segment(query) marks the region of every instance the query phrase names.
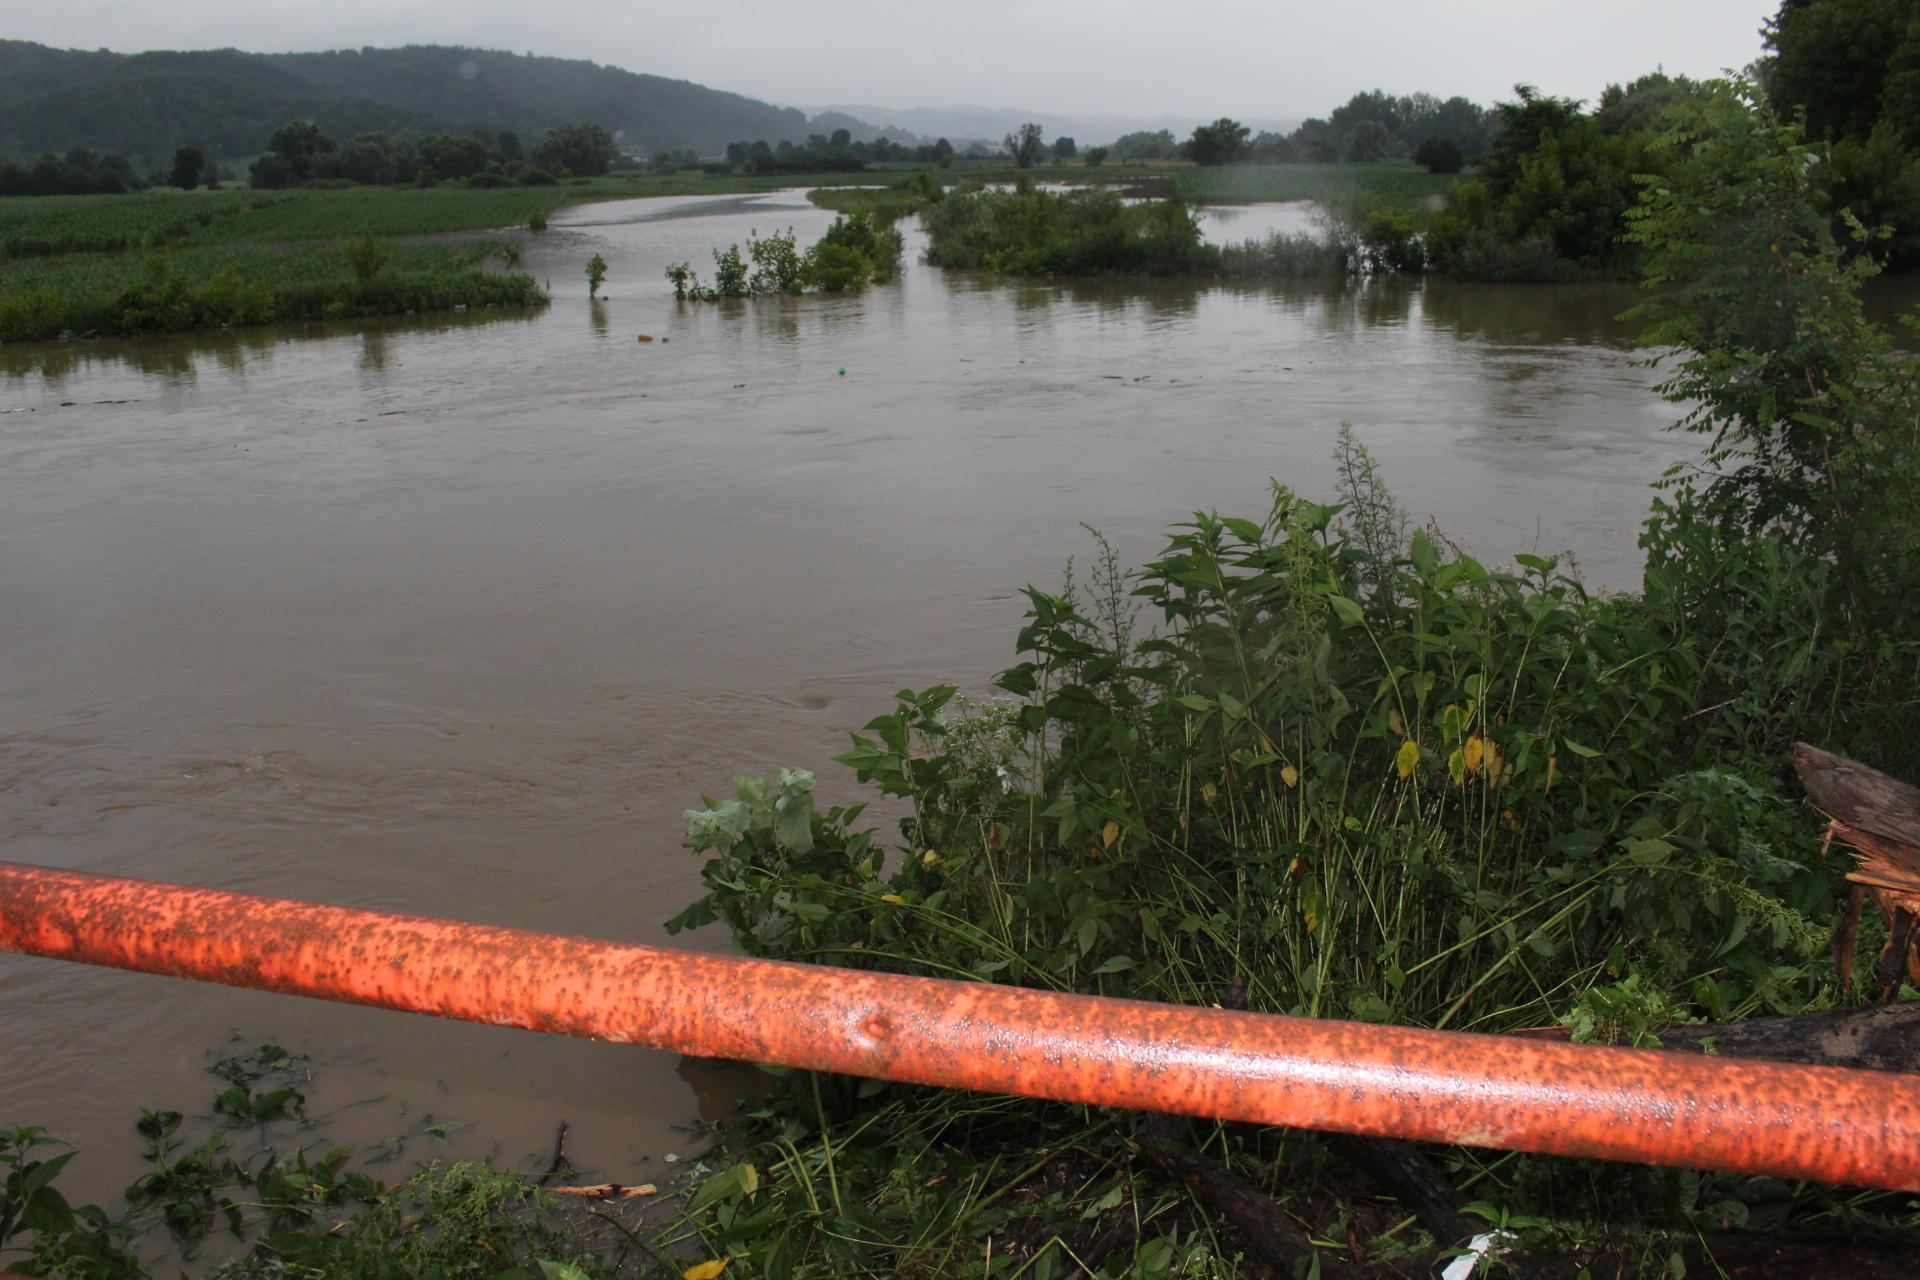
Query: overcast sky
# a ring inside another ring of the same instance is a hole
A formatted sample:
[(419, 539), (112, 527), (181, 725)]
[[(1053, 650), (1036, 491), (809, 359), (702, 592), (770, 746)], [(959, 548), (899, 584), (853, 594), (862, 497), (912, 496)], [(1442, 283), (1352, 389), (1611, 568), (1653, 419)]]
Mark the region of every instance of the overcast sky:
[(1321, 114), (1360, 89), (1464, 95), (1490, 103), (1523, 79), (1552, 94), (1591, 99), (1606, 85), (1656, 68), (1702, 76), (1745, 64), (1761, 52), (1758, 28), (1778, 0), (1291, 0), (975, 0), (944, 5), (911, 0), (653, 0), (332, 0), (319, 4), (264, 0), (20, 0), (0, 21), (0, 35), (65, 47), (121, 49), (236, 47), (256, 51), (302, 51), (373, 44), (454, 43), (581, 58), (694, 81), (787, 105), (859, 102), (899, 107), (964, 104), (1086, 114), (1276, 117)]

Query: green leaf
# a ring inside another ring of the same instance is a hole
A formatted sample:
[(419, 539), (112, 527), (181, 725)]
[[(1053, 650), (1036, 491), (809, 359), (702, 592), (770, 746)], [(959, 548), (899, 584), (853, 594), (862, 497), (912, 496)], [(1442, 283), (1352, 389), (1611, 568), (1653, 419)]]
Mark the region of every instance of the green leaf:
[(1228, 719), (1239, 720), (1245, 713), (1245, 704), (1227, 692), (1221, 691), (1218, 696), (1220, 706)]
[(1261, 526), (1249, 520), (1232, 517), (1222, 517), (1221, 523), (1243, 541), (1254, 545), (1261, 541), (1263, 532)]
[(1335, 595), (1329, 597), (1329, 604), (1344, 625), (1358, 625), (1364, 621), (1364, 611), (1359, 603), (1345, 596)]
[(1124, 956), (1116, 956), (1109, 959), (1091, 971), (1091, 976), (1098, 976), (1130, 970), (1136, 967), (1136, 963), (1132, 958)]
[(1203, 712), (1211, 710), (1212, 704), (1205, 698), (1197, 694), (1188, 693), (1176, 696), (1175, 700), (1178, 704), (1188, 710), (1196, 712)]
[(1425, 578), (1431, 579), (1438, 569), (1438, 557), (1430, 537), (1424, 530), (1416, 530), (1411, 539), (1410, 553), (1415, 569)]
[(1559, 744), (1580, 758), (1598, 758), (1602, 753), (1569, 739), (1562, 737)]

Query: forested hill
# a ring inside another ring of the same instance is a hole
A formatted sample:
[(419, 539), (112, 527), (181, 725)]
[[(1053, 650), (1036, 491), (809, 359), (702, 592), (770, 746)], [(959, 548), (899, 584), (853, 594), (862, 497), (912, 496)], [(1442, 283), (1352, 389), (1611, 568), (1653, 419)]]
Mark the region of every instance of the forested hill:
[(216, 158), (240, 158), (260, 152), (274, 129), (292, 119), (310, 119), (336, 138), (377, 131), (389, 134), (512, 130), (534, 134), (560, 123), (595, 123), (639, 145), (717, 152), (739, 138), (804, 141), (809, 129), (805, 114), (699, 85), (573, 60), (446, 46), (420, 46), (327, 53), (261, 55), (232, 50), (127, 54), (54, 49), (29, 42), (0, 40), (0, 159), (24, 160), (77, 147), (124, 154), (140, 168), (166, 165), (177, 147), (197, 145)]
[(365, 98), (426, 113), (453, 124), (536, 132), (560, 123), (596, 123), (633, 142), (656, 148), (690, 148), (716, 154), (737, 139), (805, 141), (810, 127), (805, 113), (695, 84), (588, 62), (450, 46), (410, 46), (402, 48), (263, 56), (266, 63), (295, 74), (330, 93)]

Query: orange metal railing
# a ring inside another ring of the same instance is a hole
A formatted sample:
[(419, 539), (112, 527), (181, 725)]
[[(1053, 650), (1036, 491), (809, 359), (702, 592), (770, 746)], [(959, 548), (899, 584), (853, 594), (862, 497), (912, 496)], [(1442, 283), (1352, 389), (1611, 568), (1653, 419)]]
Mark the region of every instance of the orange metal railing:
[(0, 863), (0, 950), (723, 1058), (1066, 1101), (1352, 1133), (1920, 1191), (1920, 1076), (1635, 1050), (1185, 1007), (702, 954)]

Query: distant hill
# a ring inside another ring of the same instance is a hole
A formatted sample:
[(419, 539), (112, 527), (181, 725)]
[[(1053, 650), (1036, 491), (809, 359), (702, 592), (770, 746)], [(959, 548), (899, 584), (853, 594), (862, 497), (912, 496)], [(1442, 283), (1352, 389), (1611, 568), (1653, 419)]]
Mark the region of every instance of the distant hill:
[(512, 129), (532, 142), (549, 126), (572, 122), (598, 123), (634, 145), (717, 153), (736, 140), (803, 141), (814, 131), (804, 113), (695, 84), (572, 60), (449, 46), (265, 55), (230, 50), (126, 54), (56, 49), (24, 41), (0, 41), (0, 158), (23, 160), (76, 147), (123, 153), (141, 170), (166, 166), (176, 147), (192, 145), (224, 160), (258, 154), (274, 129), (292, 119), (309, 119), (340, 138), (375, 131), (396, 135)]
[(559, 123), (598, 123), (631, 143), (657, 148), (689, 148), (718, 155), (729, 142), (744, 140), (805, 141), (810, 126), (805, 113), (685, 81), (638, 73), (590, 62), (450, 46), (409, 46), (405, 48), (264, 55), (261, 61), (299, 76), (331, 94), (362, 97), (460, 124), (535, 133)]
[[(842, 113), (865, 120), (880, 121), (896, 129), (912, 131), (924, 137), (946, 136), (956, 147), (975, 139), (995, 145), (1025, 122), (1040, 122), (1047, 139), (1062, 135), (1073, 137), (1080, 146), (1108, 144), (1128, 132), (1167, 130), (1184, 140), (1196, 126), (1210, 122), (1214, 117), (1072, 115), (1053, 112), (962, 105), (939, 107), (894, 108), (868, 104), (836, 104), (814, 109), (824, 113)], [(1291, 133), (1301, 122), (1297, 119), (1241, 117), (1241, 121), (1256, 131)]]

